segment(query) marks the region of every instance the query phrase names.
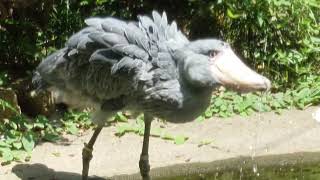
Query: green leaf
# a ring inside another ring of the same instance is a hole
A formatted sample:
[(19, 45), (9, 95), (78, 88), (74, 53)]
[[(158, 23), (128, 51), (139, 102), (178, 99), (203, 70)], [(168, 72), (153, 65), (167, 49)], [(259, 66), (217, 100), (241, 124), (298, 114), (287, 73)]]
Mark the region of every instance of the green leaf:
[(85, 6), (89, 4), (89, 0), (83, 0), (80, 2), (80, 6)]
[(12, 153), (13, 158), (16, 160), (21, 160), (25, 159), (26, 155), (26, 152), (21, 150), (13, 150)]
[(258, 101), (254, 103), (252, 107), (255, 111), (260, 112), (264, 112), (265, 109), (264, 108), (265, 106), (262, 102)]
[(224, 103), (222, 99), (220, 98), (215, 98), (217, 99), (213, 99), (215, 100), (213, 101), (215, 106), (219, 107), (220, 106)]
[(34, 125), (34, 128), (38, 128), (42, 129), (46, 126), (42, 123), (34, 123), (33, 127)]
[(26, 122), (25, 123), (24, 121), (23, 126), (27, 128), (27, 130), (31, 130), (33, 127), (33, 125), (29, 124)]
[(24, 148), (27, 152), (31, 152), (33, 149), (35, 145), (35, 141), (34, 136), (30, 133), (28, 133), (24, 135), (21, 140), (22, 144)]
[(73, 135), (77, 135), (79, 130), (77, 127), (76, 123), (75, 123), (71, 121), (67, 122), (65, 122), (66, 129), (67, 133), (69, 133)]
[(121, 122), (127, 122), (128, 120), (126, 116), (124, 116), (122, 112), (118, 112), (115, 117), (115, 120)]
[(73, 135), (77, 135), (79, 131), (77, 127), (76, 128), (76, 124), (71, 124), (73, 125), (68, 126), (67, 131), (68, 132)]
[(239, 14), (234, 14), (231, 9), (228, 8), (227, 11), (228, 18), (229, 17), (233, 19), (236, 19), (242, 16)]
[(196, 120), (196, 122), (200, 122), (199, 123), (204, 121), (206, 119), (202, 116), (199, 116)]
[(107, 0), (96, 0), (96, 4), (98, 5), (102, 5), (107, 2), (109, 1)]
[(7, 108), (11, 110), (17, 114), (20, 114), (18, 112), (11, 104), (4, 100), (0, 98), (0, 108), (2, 105), (2, 109), (6, 109)]
[(259, 14), (259, 16), (257, 18), (259, 26), (262, 27), (264, 22), (264, 21), (261, 14)]
[(162, 132), (163, 134), (163, 129), (161, 128), (152, 128), (150, 134), (155, 137), (161, 137)]
[(14, 160), (14, 158), (13, 154), (11, 150), (7, 150), (9, 151), (4, 151), (0, 154), (2, 154), (2, 158), (0, 158), (4, 161), (1, 163), (6, 163), (10, 162)]
[(212, 113), (211, 109), (207, 109), (205, 112), (205, 118), (209, 118), (213, 116), (213, 111)]
[(127, 123), (123, 123), (125, 124), (121, 124), (116, 127), (116, 134), (117, 136), (121, 136), (125, 134), (127, 132), (135, 132), (136, 128), (135, 128), (131, 125)]
[(166, 133), (162, 133), (162, 134), (161, 138), (167, 140), (173, 140), (176, 138), (170, 134)]
[(310, 88), (304, 88), (296, 94), (297, 97), (301, 99), (305, 98), (310, 96), (311, 92)]
[(8, 145), (5, 141), (1, 140), (0, 141), (0, 148), (3, 147), (11, 147), (9, 143)]
[(248, 116), (247, 112), (240, 112), (240, 116), (247, 117)]
[(178, 135), (174, 137), (174, 143), (178, 145), (184, 144), (188, 138), (189, 137), (186, 137), (182, 135)]
[(299, 109), (302, 110), (304, 109), (305, 105), (304, 103), (297, 102), (299, 103), (296, 104)]
[(0, 154), (7, 151), (11, 151), (10, 147), (0, 147)]
[(222, 111), (226, 111), (227, 109), (227, 105), (226, 104), (222, 104), (220, 107), (221, 112)]
[(51, 142), (58, 142), (56, 141), (60, 140), (60, 138), (58, 134), (54, 133), (45, 132), (45, 135), (43, 137), (44, 140)]
[(16, 148), (18, 150), (22, 148), (22, 142), (14, 142), (13, 144), (12, 142), (12, 146)]
[(17, 130), (18, 127), (16, 123), (12, 121), (9, 120), (9, 124), (12, 129)]

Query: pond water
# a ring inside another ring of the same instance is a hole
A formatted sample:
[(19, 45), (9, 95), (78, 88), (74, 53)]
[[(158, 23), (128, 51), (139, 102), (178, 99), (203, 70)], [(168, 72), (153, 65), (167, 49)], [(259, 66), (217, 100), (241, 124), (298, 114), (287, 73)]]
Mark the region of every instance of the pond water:
[(198, 174), (183, 176), (165, 178), (161, 178), (161, 180), (320, 180), (320, 162), (318, 165), (314, 164), (310, 164), (308, 165), (304, 164), (292, 166), (288, 166), (268, 167), (261, 168), (255, 172), (251, 169), (243, 169), (239, 168), (238, 170), (231, 170), (217, 171), (212, 173), (204, 174)]
[[(303, 152), (301, 153), (296, 153), (277, 155), (272, 155), (252, 157), (250, 156), (238, 157), (211, 162), (201, 163), (186, 163), (163, 167), (155, 168), (151, 169), (150, 174), (153, 180), (320, 180), (320, 152)], [(135, 173), (137, 174), (116, 176), (110, 179), (117, 180), (141, 180), (140, 173)]]
[(154, 171), (154, 176), (161, 172), (165, 172), (170, 173), (169, 177), (165, 175), (154, 179), (161, 180), (320, 180), (320, 152), (310, 152), (308, 153), (298, 153), (278, 155), (272, 155), (256, 157), (241, 157), (206, 163), (199, 163), (179, 165), (170, 167), (160, 168)]

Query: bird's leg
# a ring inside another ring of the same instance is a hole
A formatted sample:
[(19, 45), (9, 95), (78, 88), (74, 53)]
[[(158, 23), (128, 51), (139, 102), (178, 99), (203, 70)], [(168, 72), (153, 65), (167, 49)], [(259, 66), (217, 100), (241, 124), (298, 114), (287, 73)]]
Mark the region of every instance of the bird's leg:
[(142, 152), (141, 154), (139, 163), (140, 173), (143, 179), (144, 180), (150, 180), (149, 172), (150, 170), (149, 160), (148, 155), (149, 139), (151, 126), (152, 116), (145, 114), (144, 120), (145, 124), (144, 136), (143, 143)]
[(83, 163), (82, 176), (82, 180), (87, 180), (88, 178), (89, 165), (90, 161), (91, 160), (93, 156), (92, 157), (93, 146), (97, 138), (103, 127), (104, 126), (98, 126), (95, 130), (93, 134), (88, 143), (84, 143), (84, 147), (82, 151), (82, 159)]

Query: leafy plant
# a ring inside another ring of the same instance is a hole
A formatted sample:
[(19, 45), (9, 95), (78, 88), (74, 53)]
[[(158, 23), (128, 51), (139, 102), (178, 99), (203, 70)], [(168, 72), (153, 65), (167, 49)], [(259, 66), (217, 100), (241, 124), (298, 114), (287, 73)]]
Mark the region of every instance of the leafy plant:
[(4, 100), (0, 98), (0, 108), (3, 110), (7, 109), (5, 108), (9, 109), (17, 114), (18, 114), (18, 112), (11, 104)]
[(289, 89), (285, 92), (272, 93), (250, 93), (242, 95), (234, 92), (228, 91), (223, 90), (218, 93), (214, 94), (212, 98), (212, 102), (209, 108), (205, 111), (203, 115), (196, 120), (201, 123), (204, 119), (209, 118), (213, 116), (224, 117), (229, 117), (238, 114), (244, 116), (250, 115), (255, 112), (268, 112), (273, 111), (280, 114), (282, 110), (287, 109), (294, 107), (299, 109), (303, 109), (309, 106), (319, 104), (320, 102), (320, 78), (317, 76), (311, 76), (302, 82), (293, 90)]
[(66, 113), (63, 119), (55, 120), (49, 120), (43, 116), (39, 116), (34, 119), (29, 119), (22, 115), (17, 115), (16, 117), (9, 119), (4, 119), (2, 124), (0, 122), (0, 155), (2, 164), (7, 164), (13, 161), (27, 160), (31, 157), (31, 152), (39, 141), (45, 141), (54, 142), (58, 141), (63, 133), (67, 133), (77, 135), (80, 129), (87, 129), (93, 126), (92, 122), (89, 120), (89, 116), (88, 112), (83, 112), (77, 113), (73, 111)]
[(2, 165), (3, 164), (9, 163), (14, 160), (26, 160), (30, 157), (31, 153), (37, 142), (41, 139), (49, 140), (54, 141), (58, 139), (58, 133), (44, 116), (40, 116), (36, 119), (34, 123), (23, 116), (16, 116), (16, 117), (9, 119), (11, 120), (5, 119), (3, 121), (0, 125), (0, 132), (1, 136), (0, 143), (0, 153)]
[[(134, 123), (127, 122), (123, 123), (118, 123), (116, 129), (116, 135), (118, 136), (122, 136), (126, 133), (130, 133), (130, 132), (143, 136), (144, 132), (144, 124), (143, 115), (141, 115), (137, 117)], [(178, 145), (183, 144), (187, 141), (188, 137), (183, 135), (173, 135), (165, 131), (165, 129), (160, 127), (153, 127), (151, 130), (150, 135), (154, 137), (158, 137), (165, 140), (169, 140), (174, 142), (174, 143)]]
[(68, 133), (71, 134), (76, 135), (78, 134), (80, 129), (88, 129), (93, 126), (93, 125), (90, 119), (90, 115), (89, 112), (83, 111), (85, 112), (77, 112), (71, 111), (67, 113), (66, 113), (61, 121), (63, 125), (64, 130)]
[[(188, 24), (190, 31), (190, 36), (195, 38), (213, 36), (219, 37), (230, 42), (240, 56), (247, 60), (249, 64), (260, 72), (263, 72), (267, 77), (271, 78), (274, 84), (274, 90), (279, 91), (283, 91), (287, 87), (291, 88), (295, 86), (301, 77), (307, 77), (319, 73), (320, 55), (320, 45), (319, 41), (320, 25), (320, 7), (317, 0), (262, 0), (258, 1), (254, 0), (245, 0), (241, 1), (233, 0), (203, 1), (198, 1), (190, 0), (190, 5), (193, 9), (191, 19)], [(206, 31), (202, 31), (205, 27)]]
[(117, 113), (114, 117), (114, 121), (119, 122), (128, 122), (128, 120), (127, 116), (124, 115), (123, 112), (117, 112)]

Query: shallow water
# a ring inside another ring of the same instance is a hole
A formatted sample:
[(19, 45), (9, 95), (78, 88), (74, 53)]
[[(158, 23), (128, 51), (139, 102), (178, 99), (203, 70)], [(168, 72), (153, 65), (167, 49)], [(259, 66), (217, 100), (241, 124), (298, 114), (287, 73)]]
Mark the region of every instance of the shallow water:
[[(299, 153), (276, 155), (258, 156), (254, 158), (246, 156), (227, 159), (203, 163), (186, 163), (163, 167), (155, 168), (151, 169), (150, 174), (153, 180), (320, 180), (320, 152), (303, 152)], [(115, 176), (110, 179), (115, 180), (141, 180), (140, 173), (135, 173), (137, 174)]]
[(162, 178), (158, 180), (320, 180), (320, 164), (316, 165), (317, 164), (310, 164), (308, 165), (304, 164), (300, 164), (292, 166), (284, 166), (270, 167), (258, 168), (258, 172), (254, 173), (253, 169), (242, 169), (240, 168), (236, 170), (230, 170), (218, 171), (206, 174), (197, 174), (185, 176), (174, 177), (166, 178)]

